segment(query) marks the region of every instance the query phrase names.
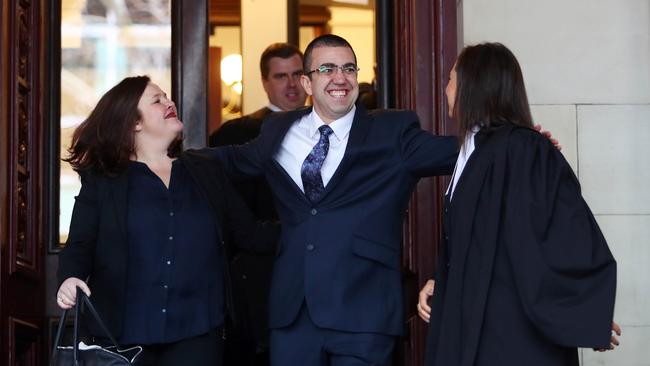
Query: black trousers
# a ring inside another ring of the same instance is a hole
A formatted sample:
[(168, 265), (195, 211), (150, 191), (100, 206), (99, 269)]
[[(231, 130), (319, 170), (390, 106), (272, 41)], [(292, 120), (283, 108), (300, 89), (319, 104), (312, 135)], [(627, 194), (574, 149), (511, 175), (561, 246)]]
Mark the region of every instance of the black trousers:
[(224, 347), (224, 366), (270, 366), (269, 355), (269, 350), (268, 343), (261, 344), (261, 342), (239, 335), (233, 329), (230, 332), (226, 331), (226, 337)]
[(135, 364), (137, 366), (177, 366), (181, 365), (204, 366), (223, 366), (223, 335), (222, 327), (202, 335), (178, 341), (173, 343), (148, 345), (143, 346), (143, 350)]

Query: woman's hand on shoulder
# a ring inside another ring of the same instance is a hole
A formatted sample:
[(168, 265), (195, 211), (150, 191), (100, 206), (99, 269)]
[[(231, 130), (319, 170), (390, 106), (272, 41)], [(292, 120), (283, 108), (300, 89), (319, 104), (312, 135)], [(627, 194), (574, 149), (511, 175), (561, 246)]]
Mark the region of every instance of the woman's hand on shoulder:
[(89, 288), (85, 282), (78, 278), (73, 277), (69, 277), (62, 283), (57, 292), (57, 305), (62, 309), (68, 309), (72, 308), (75, 304), (77, 295), (77, 287), (81, 288), (84, 293), (88, 296), (90, 296), (91, 292)]
[(560, 151), (562, 150), (562, 146), (559, 143), (557, 139), (553, 138), (551, 132), (547, 130), (543, 130), (541, 125), (539, 124), (534, 124), (534, 129), (539, 132), (544, 136), (549, 139), (552, 144)]

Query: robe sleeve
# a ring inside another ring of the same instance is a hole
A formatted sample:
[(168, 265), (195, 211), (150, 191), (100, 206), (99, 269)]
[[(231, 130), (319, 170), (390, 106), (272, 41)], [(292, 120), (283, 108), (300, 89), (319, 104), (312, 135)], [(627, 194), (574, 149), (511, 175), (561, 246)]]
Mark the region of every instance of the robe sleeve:
[(508, 192), (504, 207), (505, 218), (502, 229), (517, 291), (525, 312), (538, 330), (550, 341), (561, 346), (577, 347), (609, 348), (616, 287), (616, 263), (593, 215), (582, 196), (577, 178), (560, 152), (545, 138), (533, 131), (519, 129), (512, 132), (508, 144), (506, 179)]

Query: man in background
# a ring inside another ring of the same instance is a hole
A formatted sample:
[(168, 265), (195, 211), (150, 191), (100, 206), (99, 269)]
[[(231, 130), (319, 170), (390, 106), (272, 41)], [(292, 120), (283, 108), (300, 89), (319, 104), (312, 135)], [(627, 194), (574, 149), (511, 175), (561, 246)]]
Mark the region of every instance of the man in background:
[[(230, 326), (225, 345), (225, 365), (258, 366), (268, 365), (268, 297), (274, 256), (255, 256), (242, 252), (232, 254), (231, 267), (233, 298), (238, 313), (235, 326)], [(305, 106), (306, 94), (300, 83), (300, 78), (303, 73), (303, 55), (297, 47), (286, 43), (274, 43), (267, 47), (261, 56), (260, 67), (262, 84), (269, 100), (269, 104), (251, 114), (226, 122), (216, 131), (210, 135), (209, 142), (210, 147), (245, 144), (258, 136), (265, 117), (273, 112), (293, 110)], [(239, 183), (236, 187), (258, 220), (278, 220), (270, 189), (264, 177)]]
[(248, 115), (225, 122), (219, 129), (209, 136), (209, 146), (237, 145), (245, 143), (255, 138), (259, 133), (264, 118), (272, 112), (289, 111), (304, 107), (307, 96), (300, 83), (300, 77), (303, 73), (303, 55), (296, 46), (286, 43), (274, 43), (267, 47), (263, 53), (260, 60), (261, 81), (269, 100), (268, 105)]

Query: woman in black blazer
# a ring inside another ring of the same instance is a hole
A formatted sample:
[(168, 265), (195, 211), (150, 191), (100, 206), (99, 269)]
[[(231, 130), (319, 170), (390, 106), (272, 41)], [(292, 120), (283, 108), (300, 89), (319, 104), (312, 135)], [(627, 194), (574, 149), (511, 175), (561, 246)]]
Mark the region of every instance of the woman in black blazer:
[[(232, 314), (224, 239), (247, 246), (243, 249), (255, 252), (272, 252), (279, 233), (277, 225), (257, 224), (217, 163), (199, 152), (178, 153), (183, 123), (178, 119), (175, 105), (162, 90), (145, 76), (126, 78), (106, 93), (88, 117), (75, 131), (67, 160), (81, 176), (82, 186), (74, 206), (68, 241), (59, 258), (57, 303), (63, 310), (74, 306), (77, 286), (89, 295), (109, 329), (122, 345), (145, 345), (138, 365), (221, 365), (224, 320), (228, 312)], [(93, 337), (103, 337), (100, 327), (89, 319), (88, 330)]]

